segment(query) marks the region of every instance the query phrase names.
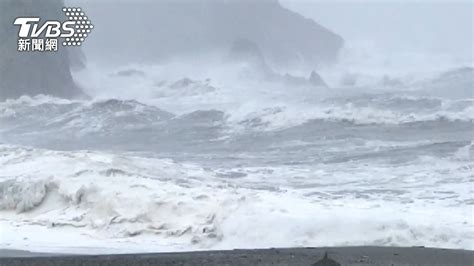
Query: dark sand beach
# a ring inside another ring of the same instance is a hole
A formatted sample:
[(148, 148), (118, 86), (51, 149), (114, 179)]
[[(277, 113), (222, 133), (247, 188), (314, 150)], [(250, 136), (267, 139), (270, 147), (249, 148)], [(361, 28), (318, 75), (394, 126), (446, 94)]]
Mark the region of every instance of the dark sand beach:
[[(331, 248), (296, 248), (280, 249), (246, 250), (214, 251), (174, 253), (126, 254), (116, 255), (70, 255), (35, 253), (13, 250), (0, 250), (0, 265), (7, 266), (33, 265), (35, 266), (50, 265), (146, 265), (231, 265), (312, 265), (385, 265), (404, 266), (415, 265), (422, 266), (426, 265), (461, 266), (474, 265), (474, 251), (412, 247), (403, 248), (395, 247), (333, 247)], [(326, 252), (329, 259), (323, 259)]]

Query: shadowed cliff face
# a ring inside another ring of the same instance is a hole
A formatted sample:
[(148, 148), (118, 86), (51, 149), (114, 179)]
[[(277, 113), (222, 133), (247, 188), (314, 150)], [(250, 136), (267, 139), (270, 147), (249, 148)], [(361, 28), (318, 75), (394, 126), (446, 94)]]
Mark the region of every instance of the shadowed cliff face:
[[(128, 1), (119, 1), (110, 13), (110, 1), (68, 2), (67, 5), (77, 5), (85, 8), (98, 27), (93, 36), (85, 45), (87, 55), (106, 62), (125, 63), (154, 63), (191, 56), (201, 56), (205, 58), (213, 53), (227, 56), (236, 40), (245, 39), (255, 44), (260, 50), (265, 62), (271, 65), (288, 67), (294, 64), (305, 64), (313, 67), (319, 64), (334, 61), (343, 42), (341, 38), (314, 22), (284, 8), (275, 0), (244, 1), (232, 0), (201, 0), (173, 1), (163, 0), (138, 2)], [(0, 0), (0, 99), (15, 98), (24, 95), (44, 94), (66, 98), (71, 98), (84, 95), (75, 84), (71, 75), (71, 68), (78, 69), (84, 66), (84, 56), (78, 47), (69, 48), (59, 47), (59, 52), (17, 52), (17, 35), (19, 28), (13, 25), (14, 18), (21, 16), (39, 16), (44, 21), (50, 19), (56, 20), (64, 17), (61, 10), (64, 4), (63, 0)]]
[(277, 0), (263, 0), (245, 1), (234, 0), (230, 1), (214, 1), (210, 6), (211, 11), (210, 24), (216, 35), (216, 42), (221, 41), (224, 46), (238, 38), (244, 38), (255, 42), (262, 50), (265, 57), (273, 64), (283, 66), (296, 63), (305, 63), (313, 66), (318, 64), (331, 62), (335, 60), (339, 50), (343, 44), (342, 38), (326, 29), (315, 22), (289, 10), (281, 6)]
[(23, 95), (32, 95), (44, 94), (67, 98), (77, 97), (83, 95), (81, 91), (74, 83), (70, 71), (70, 62), (67, 49), (60, 46), (57, 52), (17, 52), (18, 31), (19, 27), (13, 25), (15, 18), (21, 16), (28, 16), (41, 17), (42, 21), (50, 19), (55, 20), (65, 18), (61, 10), (63, 6), (63, 0), (2, 0), (0, 3), (0, 100), (11, 98), (16, 98)]
[[(97, 26), (94, 36), (87, 44), (87, 49), (96, 57), (115, 62), (158, 62), (189, 55), (227, 54), (236, 40), (245, 39), (255, 43), (262, 51), (264, 58), (272, 65), (285, 66), (304, 63), (311, 66), (334, 61), (343, 43), (342, 38), (314, 22), (284, 8), (275, 0), (256, 0), (252, 1), (232, 0), (190, 0), (180, 1), (163, 0), (159, 1), (142, 1), (137, 3), (130, 1), (119, 1), (114, 6), (113, 12), (110, 12), (110, 1), (91, 1), (81, 4), (88, 12)], [(71, 2), (80, 4), (79, 0)]]

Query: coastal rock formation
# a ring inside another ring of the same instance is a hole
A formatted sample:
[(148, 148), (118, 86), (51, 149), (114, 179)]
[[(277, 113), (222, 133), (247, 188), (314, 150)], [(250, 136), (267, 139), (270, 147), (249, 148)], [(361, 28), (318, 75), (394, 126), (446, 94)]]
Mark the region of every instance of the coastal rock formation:
[(294, 86), (321, 87), (328, 87), (326, 83), (316, 71), (312, 71), (308, 79), (301, 77), (288, 74), (281, 75), (273, 70), (268, 64), (257, 44), (249, 40), (243, 39), (238, 39), (233, 43), (228, 56), (228, 62), (244, 64), (248, 67), (245, 70), (247, 76), (268, 81), (281, 83), (291, 87)]
[(327, 85), (320, 75), (317, 72), (313, 71), (312, 71), (308, 80), (309, 83), (315, 86), (327, 87)]
[[(187, 56), (226, 53), (236, 40), (248, 40), (256, 44), (261, 50), (264, 57), (270, 65), (289, 66), (293, 64), (302, 64), (313, 66), (334, 61), (343, 43), (342, 38), (315, 22), (285, 8), (276, 0), (245, 1), (237, 0), (198, 0), (194, 1), (169, 1), (119, 2), (110, 13), (110, 1), (92, 1), (82, 4), (98, 26), (92, 39), (88, 40), (88, 49), (97, 56), (109, 61), (130, 62), (161, 62)], [(112, 42), (118, 35), (124, 35), (123, 39)]]
[(269, 66), (266, 61), (261, 50), (256, 43), (246, 39), (237, 39), (232, 45), (228, 56), (227, 61), (232, 63), (245, 64), (252, 69), (248, 72), (253, 72), (261, 78), (267, 79), (272, 77), (276, 75)]
[(25, 16), (40, 17), (42, 21), (50, 19), (55, 21), (59, 18), (65, 18), (62, 12), (63, 0), (44, 0), (40, 1), (30, 0), (5, 0), (0, 2), (0, 100), (11, 98), (16, 98), (23, 95), (28, 95), (32, 96), (40, 94), (44, 94), (67, 98), (71, 98), (83, 95), (81, 91), (75, 84), (72, 78), (70, 70), (70, 58), (68, 54), (68, 50), (59, 48), (57, 52), (18, 52), (17, 49), (18, 34), (19, 28), (12, 24), (16, 17)]

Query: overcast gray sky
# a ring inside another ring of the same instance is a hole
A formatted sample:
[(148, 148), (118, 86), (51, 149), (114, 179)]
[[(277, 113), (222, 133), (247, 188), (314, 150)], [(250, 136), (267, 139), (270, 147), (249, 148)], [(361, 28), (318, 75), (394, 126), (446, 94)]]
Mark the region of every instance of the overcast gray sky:
[(447, 1), (434, 0), (428, 1), (400, 0), (396, 1), (332, 0), (280, 0), (281, 4), (307, 17), (311, 18), (341, 35), (348, 41), (367, 41), (375, 43), (380, 48), (389, 50), (393, 49), (414, 52), (421, 51), (447, 54), (472, 58), (474, 37), (473, 23), (474, 1), (470, 0), (458, 1)]

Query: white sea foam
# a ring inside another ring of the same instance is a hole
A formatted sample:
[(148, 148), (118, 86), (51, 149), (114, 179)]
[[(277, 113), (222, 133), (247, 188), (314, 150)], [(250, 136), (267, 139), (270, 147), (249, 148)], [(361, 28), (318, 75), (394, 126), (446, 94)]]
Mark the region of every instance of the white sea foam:
[(359, 69), (358, 73), (349, 73), (354, 63), (321, 70), (322, 75), (333, 88), (327, 89), (303, 86), (290, 86), (271, 81), (250, 79), (241, 67), (210, 63), (201, 68), (187, 63), (147, 66), (134, 66), (105, 68), (90, 64), (87, 69), (75, 74), (76, 81), (92, 96), (92, 100), (64, 100), (46, 96), (26, 97), (0, 102), (0, 160), (0, 247), (33, 250), (84, 253), (197, 250), (202, 249), (350, 245), (420, 245), (433, 247), (474, 249), (473, 190), (472, 128), (474, 116), (469, 70), (455, 70), (455, 75), (441, 76), (433, 70), (411, 76), (409, 71), (397, 71), (391, 76), (374, 66)]
[[(330, 165), (317, 165), (311, 168), (287, 167), (266, 167), (230, 169), (204, 169), (194, 164), (175, 163), (169, 160), (144, 158), (131, 155), (84, 151), (64, 152), (0, 145), (1, 236), (0, 247), (36, 250), (87, 253), (190, 250), (207, 249), (299, 246), (350, 245), (417, 245), (473, 249), (474, 225), (469, 217), (472, 212), (472, 191), (465, 184), (472, 181), (473, 161), (439, 161), (434, 164), (434, 158), (421, 158), (418, 163), (410, 166), (394, 167), (374, 164), (362, 166), (355, 163), (342, 164), (334, 171)], [(240, 171), (244, 176), (236, 179), (218, 173)]]
[[(223, 123), (226, 125), (228, 134), (251, 131), (264, 131), (279, 130), (294, 127), (315, 120), (350, 123), (357, 125), (399, 125), (412, 123), (435, 122), (461, 122), (472, 123), (474, 119), (474, 105), (472, 100), (446, 100), (433, 98), (433, 101), (439, 101), (436, 106), (423, 107), (422, 104), (430, 98), (412, 98), (408, 100), (413, 107), (401, 108), (391, 107), (392, 103), (377, 103), (375, 99), (368, 99), (371, 103), (366, 105), (349, 102), (336, 102), (324, 101), (316, 103), (309, 103), (291, 104), (280, 102), (265, 103), (249, 102), (243, 103), (239, 106), (223, 108), (219, 105), (209, 105), (203, 109), (190, 109), (183, 113), (178, 112), (179, 107), (170, 107), (164, 110), (159, 102), (151, 102), (145, 104), (132, 100), (119, 100), (69, 101), (43, 96), (35, 97), (22, 97), (16, 100), (9, 100), (0, 104), (0, 119), (6, 121), (1, 131), (8, 131), (11, 127), (16, 128), (20, 125), (28, 125), (33, 126), (41, 122), (40, 127), (48, 126), (47, 130), (71, 130), (77, 134), (84, 135), (116, 128), (116, 130), (150, 127), (159, 123), (164, 123), (176, 115), (166, 111), (170, 110), (177, 112), (176, 118), (185, 117), (195, 111), (209, 110), (224, 111)], [(402, 96), (393, 99), (393, 105), (406, 99)], [(183, 103), (176, 99), (169, 102)]]

